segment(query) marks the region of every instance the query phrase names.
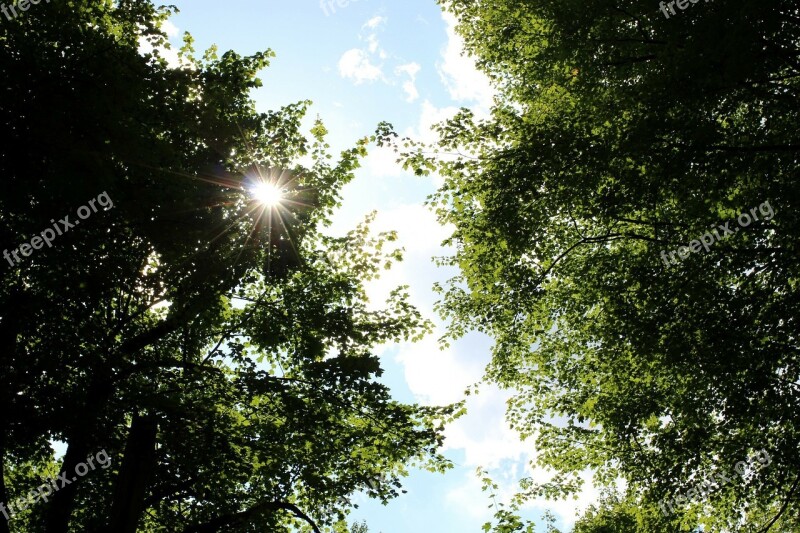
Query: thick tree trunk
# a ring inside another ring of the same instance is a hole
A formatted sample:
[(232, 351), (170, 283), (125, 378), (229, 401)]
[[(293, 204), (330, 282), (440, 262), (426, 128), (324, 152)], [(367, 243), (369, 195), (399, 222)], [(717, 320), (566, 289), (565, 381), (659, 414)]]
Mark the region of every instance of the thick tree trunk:
[(86, 460), (90, 454), (97, 451), (91, 447), (98, 439), (98, 422), (105, 404), (113, 393), (113, 386), (108, 374), (101, 369), (97, 374), (94, 381), (90, 384), (82, 411), (74, 428), (68, 438), (68, 446), (60, 472), (69, 483), (62, 487), (63, 482), (58, 482), (59, 489), (53, 493), (45, 519), (45, 532), (50, 533), (68, 533), (70, 519), (74, 505), (77, 486), (80, 482), (80, 477), (76, 473), (76, 466)]
[(111, 505), (111, 519), (109, 523), (108, 531), (116, 533), (136, 533), (136, 527), (144, 510), (144, 500), (155, 470), (156, 450), (156, 437), (158, 433), (158, 423), (154, 417), (146, 415), (142, 416), (136, 415), (133, 419), (125, 448), (125, 452), (114, 492), (114, 500)]
[[(4, 435), (0, 434), (0, 503), (6, 504), (8, 500), (8, 494), (4, 476), (5, 458)], [(0, 533), (10, 533), (10, 531), (6, 517), (0, 514)], [(5, 427), (4, 423), (0, 427)]]
[(59, 489), (52, 494), (45, 520), (45, 530), (49, 533), (68, 533), (70, 519), (74, 505), (76, 490), (79, 479), (75, 472), (76, 465), (85, 461), (90, 451), (85, 439), (81, 436), (70, 441), (59, 475), (65, 478), (69, 484), (62, 487), (62, 483), (58, 482)]
[(123, 459), (115, 489), (110, 520), (107, 531), (115, 533), (135, 533), (138, 523), (145, 508), (145, 497), (155, 469), (155, 449), (158, 424), (154, 417), (136, 415), (133, 419), (129, 434)]
[[(12, 402), (14, 394), (13, 384), (14, 378), (14, 360), (17, 349), (18, 326), (19, 320), (24, 320), (19, 311), (19, 292), (15, 287), (0, 312), (1, 319), (0, 324), (0, 344), (2, 348), (0, 356), (0, 502), (5, 506), (8, 502), (9, 495), (4, 474), (6, 451), (10, 436), (10, 416), (14, 411)], [(5, 516), (0, 513), (0, 533), (10, 533), (10, 529)]]

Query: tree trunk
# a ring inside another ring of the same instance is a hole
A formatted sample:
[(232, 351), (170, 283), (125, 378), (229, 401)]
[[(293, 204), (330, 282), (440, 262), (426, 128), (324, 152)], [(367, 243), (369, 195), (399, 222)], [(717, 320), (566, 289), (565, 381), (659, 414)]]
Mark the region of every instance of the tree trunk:
[(59, 489), (53, 493), (45, 519), (45, 530), (49, 533), (67, 533), (76, 493), (76, 485), (80, 481), (75, 472), (75, 467), (86, 459), (90, 451), (83, 434), (76, 438), (70, 440), (59, 475), (63, 475), (70, 484), (61, 487), (61, 482), (57, 482)]
[(126, 446), (115, 489), (110, 520), (107, 531), (115, 533), (135, 533), (141, 516), (145, 509), (145, 497), (155, 469), (155, 449), (158, 425), (156, 419), (150, 415), (141, 416), (137, 414), (133, 418)]
[(105, 404), (113, 393), (113, 386), (108, 373), (103, 369), (99, 369), (94, 380), (89, 386), (82, 412), (73, 430), (68, 437), (68, 446), (60, 472), (71, 483), (62, 487), (62, 482), (58, 482), (59, 489), (53, 494), (45, 520), (45, 530), (49, 533), (68, 533), (70, 519), (74, 504), (77, 486), (80, 482), (80, 478), (76, 473), (75, 467), (86, 460), (90, 453), (97, 451), (90, 447), (97, 441), (98, 422)]
[[(4, 460), (5, 458), (4, 435), (0, 434), (0, 503), (6, 504), (8, 500), (8, 495), (5, 482), (4, 473), (4, 469), (5, 465)], [(0, 533), (11, 533), (5, 516), (0, 515)], [(1, 427), (5, 427), (3, 424)]]

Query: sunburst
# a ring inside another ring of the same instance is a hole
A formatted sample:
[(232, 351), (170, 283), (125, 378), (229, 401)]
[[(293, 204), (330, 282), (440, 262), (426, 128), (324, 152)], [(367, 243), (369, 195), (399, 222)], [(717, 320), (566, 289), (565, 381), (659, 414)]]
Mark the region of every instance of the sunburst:
[(284, 193), (278, 185), (268, 182), (259, 182), (249, 189), (249, 191), (253, 199), (266, 207), (278, 207), (284, 199)]

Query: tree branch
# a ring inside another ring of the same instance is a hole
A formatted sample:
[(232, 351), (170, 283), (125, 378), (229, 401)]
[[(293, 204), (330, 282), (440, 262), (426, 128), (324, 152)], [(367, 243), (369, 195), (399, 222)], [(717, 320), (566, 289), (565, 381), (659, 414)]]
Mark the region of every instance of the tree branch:
[(798, 476), (795, 481), (790, 490), (781, 508), (775, 517), (762, 529), (757, 533), (766, 533), (777, 521), (783, 514), (786, 510), (800, 482), (800, 476)]
[(248, 509), (237, 513), (227, 514), (204, 523), (191, 526), (184, 529), (182, 533), (214, 533), (220, 530), (224, 526), (238, 525), (245, 524), (258, 515), (270, 511), (285, 510), (289, 511), (297, 517), (309, 524), (315, 533), (322, 533), (316, 523), (296, 506), (287, 502), (263, 501)]

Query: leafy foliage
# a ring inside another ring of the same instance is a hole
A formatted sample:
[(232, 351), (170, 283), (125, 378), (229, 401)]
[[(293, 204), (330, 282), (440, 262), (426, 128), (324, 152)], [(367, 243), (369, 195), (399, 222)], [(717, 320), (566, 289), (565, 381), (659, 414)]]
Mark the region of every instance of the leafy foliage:
[[(367, 148), (364, 138), (333, 162), (319, 121), (307, 137), (299, 127), (310, 101), (259, 114), (248, 95), (272, 55), (268, 50), (248, 57), (212, 49), (197, 58), (188, 34), (179, 53), (180, 65), (170, 65), (159, 50), (169, 45), (159, 27), (170, 12), (143, 1), (77, 1), (44, 3), (0, 27), (0, 69), (6, 81), (0, 119), (7, 136), (0, 155), (3, 194), (0, 198), (0, 248), (13, 249), (103, 191), (114, 201), (113, 209), (101, 211), (21, 262), (0, 271), (0, 502), (13, 501), (58, 472), (70, 474), (88, 455), (104, 448), (112, 458), (112, 468), (94, 471), (12, 518), (14, 530), (59, 532), (76, 531), (288, 531), (303, 528), (341, 530), (347, 510), (341, 499), (370, 485), (370, 495), (385, 501), (398, 495), (399, 481), (410, 461), (438, 471), (449, 465), (437, 452), (453, 408), (425, 408), (397, 403), (376, 379), (383, 372), (372, 348), (380, 343), (416, 338), (430, 329), (399, 287), (381, 311), (367, 307), (363, 283), (402, 257), (391, 233), (370, 236), (367, 223), (339, 239), (322, 232)], [(246, 196), (247, 185), (258, 178), (280, 183), (287, 200), (278, 208), (262, 207)], [(64, 460), (53, 458), (53, 440), (67, 444)], [(143, 37), (156, 49), (143, 57), (138, 48)], [(10, 526), (0, 519), (0, 533)]]
[[(386, 123), (376, 133), (381, 142), (396, 147), (405, 166), (421, 174), (439, 172), (446, 182), (432, 200), (442, 222), (454, 224), (455, 265), (462, 271), (443, 292), (440, 310), (450, 319), (453, 338), (473, 328), (491, 334), (497, 341), (486, 379), (517, 392), (507, 416), (521, 436), (534, 438), (539, 464), (555, 474), (552, 483), (523, 480), (521, 498), (561, 498), (580, 490), (580, 472), (591, 469), (598, 485), (611, 487), (621, 477), (629, 490), (615, 510), (614, 531), (691, 531), (701, 525), (711, 531), (791, 531), (800, 520), (797, 405), (800, 394), (800, 352), (797, 341), (799, 264), (798, 95), (800, 18), (796, 4), (790, 1), (701, 3), (667, 20), (652, 2), (551, 0), (533, 2), (442, 0), (444, 7), (456, 15), (467, 47), (499, 90), (489, 119), (480, 120), (466, 109), (438, 127), (440, 141), (434, 149), (397, 136)], [(774, 463), (665, 517), (657, 505), (763, 448), (772, 455)], [(664, 261), (660, 253), (685, 247), (709, 230), (754, 209), (759, 220), (681, 261)], [(604, 513), (588, 516), (579, 530), (601, 531)]]

